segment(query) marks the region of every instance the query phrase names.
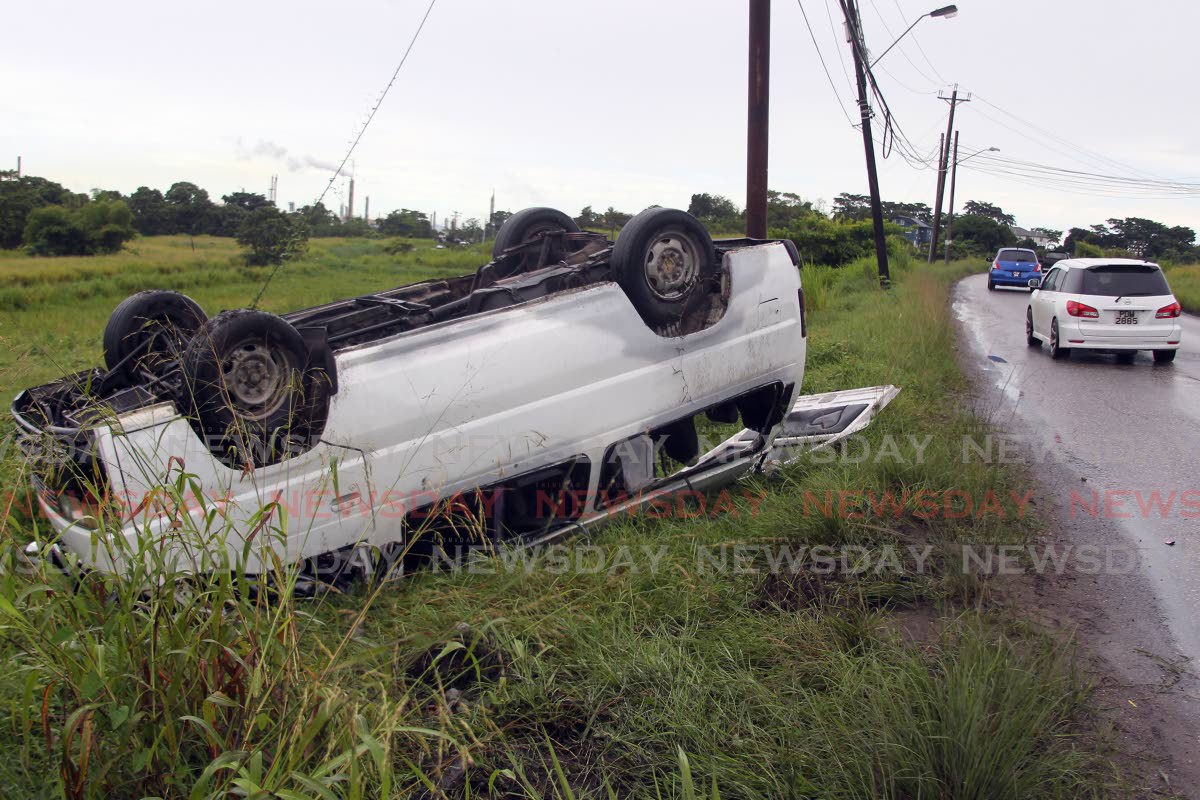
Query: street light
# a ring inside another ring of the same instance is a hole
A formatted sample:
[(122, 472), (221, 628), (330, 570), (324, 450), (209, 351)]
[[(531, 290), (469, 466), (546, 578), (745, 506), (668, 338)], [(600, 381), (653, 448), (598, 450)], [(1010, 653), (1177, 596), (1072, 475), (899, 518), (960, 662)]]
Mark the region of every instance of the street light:
[(961, 159), (957, 157), (958, 135), (956, 130), (954, 142), (954, 158), (952, 164), (949, 205), (946, 231), (945, 252), (945, 261), (950, 261), (950, 249), (952, 238), (953, 211), (957, 166), (961, 163), (983, 153), (1000, 151), (998, 147), (990, 147), (982, 149), (968, 155)]
[(881, 54), (870, 63), (869, 68), (872, 68), (894, 47), (923, 19), (927, 17), (937, 17), (949, 19), (955, 17), (958, 12), (957, 6), (952, 4), (934, 10), (923, 15), (916, 20)]

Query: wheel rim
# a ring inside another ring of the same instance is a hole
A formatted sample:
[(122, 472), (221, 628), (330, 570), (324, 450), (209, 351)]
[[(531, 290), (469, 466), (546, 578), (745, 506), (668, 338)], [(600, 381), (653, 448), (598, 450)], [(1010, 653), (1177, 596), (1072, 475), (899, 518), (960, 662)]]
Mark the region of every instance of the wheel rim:
[(1052, 352), (1057, 352), (1059, 348), (1058, 343), (1058, 328), (1056, 323), (1052, 324), (1050, 339), (1050, 348)]
[(245, 340), (232, 350), (222, 365), (225, 382), (231, 398), (242, 416), (254, 420), (266, 419), (277, 411), (285, 403), (290, 392), (289, 376), (293, 367), (287, 354), (275, 348), (262, 339)]
[(1027, 339), (1032, 340), (1033, 336), (1033, 332), (1032, 319), (1031, 311), (1027, 310), (1026, 327)]
[(679, 232), (664, 232), (654, 240), (647, 250), (644, 265), (644, 275), (648, 287), (655, 296), (665, 301), (676, 301), (687, 295), (696, 283), (700, 265), (699, 249), (691, 238)]

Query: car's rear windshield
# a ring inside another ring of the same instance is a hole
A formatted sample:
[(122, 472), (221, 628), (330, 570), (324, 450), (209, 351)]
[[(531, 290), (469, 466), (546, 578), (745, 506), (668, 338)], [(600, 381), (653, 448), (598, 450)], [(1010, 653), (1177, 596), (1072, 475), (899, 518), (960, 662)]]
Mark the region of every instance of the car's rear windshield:
[(1073, 293), (1111, 297), (1156, 296), (1171, 294), (1162, 271), (1155, 267), (1134, 265), (1104, 265), (1072, 272), (1078, 275), (1078, 288)]
[(1030, 250), (1016, 249), (1002, 249), (996, 259), (1002, 261), (1036, 263), (1037, 259), (1036, 253)]

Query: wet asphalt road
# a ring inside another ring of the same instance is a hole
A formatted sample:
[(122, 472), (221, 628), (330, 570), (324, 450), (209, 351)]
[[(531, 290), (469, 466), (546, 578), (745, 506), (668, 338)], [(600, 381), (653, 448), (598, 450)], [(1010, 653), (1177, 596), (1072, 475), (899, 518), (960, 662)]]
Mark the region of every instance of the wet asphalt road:
[(1074, 351), (1067, 361), (1051, 361), (1047, 347), (1028, 348), (1023, 325), (1030, 294), (1022, 290), (986, 291), (986, 274), (965, 278), (955, 288), (953, 310), (959, 321), (963, 351), (991, 385), (985, 410), (999, 430), (1022, 431), (1015, 437), (1030, 446), (1020, 460), (1042, 461), (1054, 462), (1053, 473), (1078, 476), (1048, 485), (1056, 497), (1063, 523), (1082, 531), (1084, 540), (1094, 530), (1097, 545), (1130, 550), (1132, 568), (1156, 596), (1158, 607), (1177, 651), (1200, 663), (1200, 352), (1200, 318), (1184, 315), (1182, 347), (1173, 365), (1154, 365), (1148, 352), (1139, 353), (1133, 365), (1118, 364), (1114, 356)]

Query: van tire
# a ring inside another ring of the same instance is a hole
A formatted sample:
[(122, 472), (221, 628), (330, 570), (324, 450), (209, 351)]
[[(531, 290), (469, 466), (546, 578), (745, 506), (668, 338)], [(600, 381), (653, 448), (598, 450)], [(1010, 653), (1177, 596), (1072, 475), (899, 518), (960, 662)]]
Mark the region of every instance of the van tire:
[(702, 224), (693, 216), (683, 211), (656, 207), (644, 210), (629, 221), (621, 231), (612, 252), (611, 265), (615, 278), (645, 322), (655, 329), (677, 323), (701, 306), (717, 286), (718, 262), (711, 238)]
[(202, 308), (192, 299), (178, 292), (165, 290), (152, 290), (134, 293), (116, 306), (108, 319), (103, 335), (102, 343), (105, 366), (111, 371), (118, 370), (126, 381), (134, 382), (140, 379), (139, 371), (144, 369), (156, 374), (166, 365), (178, 361), (193, 336), (205, 323), (207, 318)]
[(308, 349), (301, 334), (288, 322), (277, 316), (257, 310), (226, 311), (209, 320), (193, 337), (183, 357), (183, 395), (179, 404), (188, 411), (213, 452), (231, 464), (261, 466), (274, 463), (310, 446), (312, 438), (321, 434), (330, 402), (329, 380), (323, 370), (310, 368)]

